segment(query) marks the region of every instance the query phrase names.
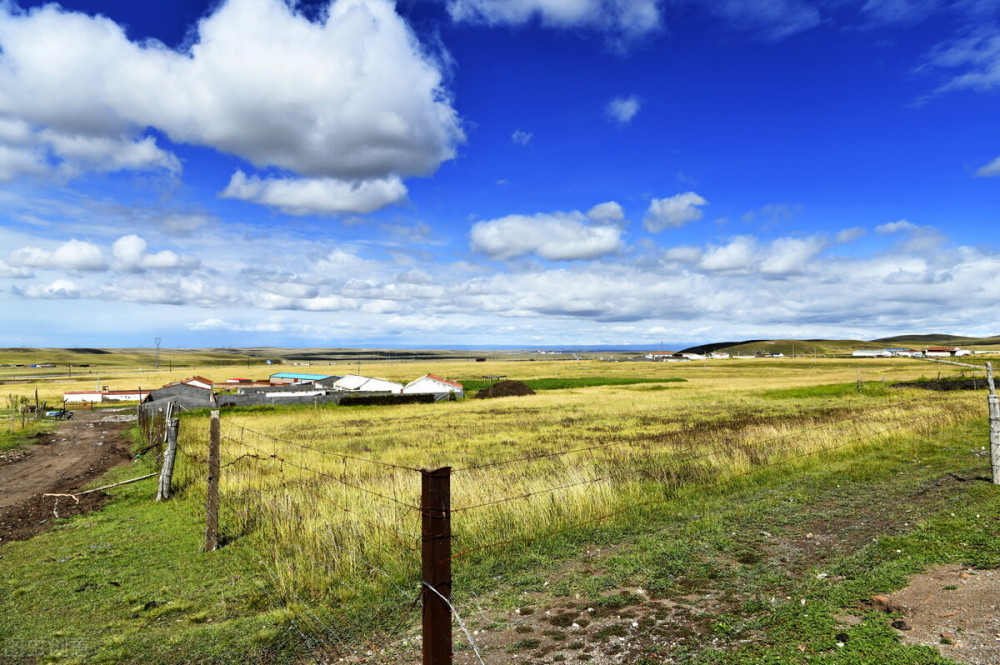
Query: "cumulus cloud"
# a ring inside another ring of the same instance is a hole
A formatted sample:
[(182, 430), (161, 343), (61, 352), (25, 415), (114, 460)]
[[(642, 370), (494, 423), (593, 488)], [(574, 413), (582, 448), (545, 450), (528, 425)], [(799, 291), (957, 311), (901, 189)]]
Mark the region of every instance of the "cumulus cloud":
[(71, 281), (63, 279), (57, 279), (50, 283), (42, 285), (33, 285), (24, 289), (23, 295), (30, 298), (49, 299), (74, 299), (80, 297), (80, 291), (76, 284)]
[(538, 19), (543, 25), (556, 28), (586, 28), (602, 32), (610, 36), (613, 43), (623, 45), (659, 30), (661, 26), (660, 0), (448, 0), (448, 12), (454, 21), (498, 25), (522, 25)]
[(900, 244), (901, 249), (907, 251), (921, 251), (932, 250), (944, 243), (945, 238), (937, 229), (931, 226), (919, 226), (905, 219), (877, 226), (875, 230), (878, 235), (900, 235), (904, 237)]
[(747, 272), (752, 268), (756, 244), (755, 238), (749, 236), (737, 236), (729, 243), (721, 246), (709, 245), (704, 254), (699, 264), (702, 269), (715, 272)]
[(651, 233), (659, 232), (669, 228), (678, 228), (689, 222), (702, 219), (703, 213), (699, 206), (707, 205), (708, 201), (694, 192), (686, 192), (670, 197), (652, 200), (643, 221), (644, 228)]
[(470, 235), (472, 250), (494, 259), (505, 260), (534, 254), (547, 260), (574, 260), (593, 259), (618, 251), (622, 245), (622, 230), (618, 225), (603, 223), (590, 223), (582, 212), (538, 214), (532, 216), (512, 215), (495, 220), (478, 222), (473, 225)]
[(243, 200), (278, 208), (283, 212), (294, 215), (356, 213), (368, 213), (400, 201), (407, 195), (407, 189), (400, 178), (393, 176), (382, 179), (361, 180), (351, 182), (330, 178), (260, 178), (256, 176), (249, 176), (238, 170), (232, 177), (224, 191), (220, 193), (221, 197)]
[(529, 145), (533, 139), (533, 133), (518, 129), (513, 132), (511, 138), (512, 142), (516, 144), (516, 145), (525, 146)]
[(620, 125), (628, 124), (635, 116), (641, 108), (641, 102), (638, 97), (634, 96), (612, 98), (605, 108), (605, 112), (609, 119)]
[(144, 270), (173, 269), (184, 267), (190, 268), (198, 265), (196, 260), (185, 258), (170, 250), (163, 250), (153, 254), (147, 252), (147, 242), (138, 235), (131, 234), (120, 238), (113, 243), (111, 253), (115, 260), (113, 265), (115, 269), (128, 272), (135, 272)]
[(880, 225), (875, 228), (876, 234), (885, 235), (896, 233), (901, 233), (918, 231), (921, 227), (904, 219), (894, 222)]
[[(277, 167), (307, 178), (309, 188), (326, 179), (383, 183), (402, 177), (429, 174), (454, 155), (456, 145), (465, 139), (456, 112), (451, 107), (438, 63), (426, 53), (389, 0), (336, 0), (313, 22), (281, 0), (226, 0), (198, 24), (190, 46), (182, 53), (155, 41), (131, 42), (120, 25), (108, 19), (65, 10), (54, 4), (22, 11), (12, 4), (0, 4), (0, 117), (13, 129), (17, 123), (31, 125), (27, 140), (42, 144), (69, 169), (179, 168), (176, 159), (157, 146), (145, 128), (154, 127), (175, 142), (206, 146), (244, 158), (258, 167)], [(344, 206), (329, 202), (330, 195), (319, 196), (321, 211)], [(285, 193), (276, 198), (302, 198)]]
[(103, 252), (100, 247), (92, 243), (75, 239), (71, 239), (52, 251), (34, 247), (26, 247), (15, 250), (8, 255), (7, 262), (14, 266), (19, 266), (41, 268), (57, 268), (76, 271), (93, 271), (104, 270), (108, 268)]
[(32, 271), (24, 267), (12, 266), (3, 261), (0, 261), (0, 278), (19, 279), (29, 278), (33, 276)]
[(1000, 176), (1000, 157), (997, 158), (976, 170), (975, 175), (979, 177), (991, 177)]
[(608, 223), (622, 223), (625, 219), (624, 210), (620, 204), (614, 201), (610, 201), (596, 205), (589, 210), (586, 214), (588, 218), (597, 222)]
[(8, 181), (23, 175), (40, 175), (46, 173), (48, 169), (44, 156), (39, 150), (33, 147), (23, 148), (0, 145), (0, 182)]
[(689, 264), (697, 263), (702, 257), (704, 253), (702, 249), (696, 246), (677, 246), (668, 249), (664, 253), (664, 257), (667, 261), (671, 261)]
[(803, 273), (808, 263), (825, 247), (825, 243), (819, 236), (809, 238), (780, 238), (772, 242), (760, 266), (760, 272), (765, 275), (776, 276), (785, 276)]

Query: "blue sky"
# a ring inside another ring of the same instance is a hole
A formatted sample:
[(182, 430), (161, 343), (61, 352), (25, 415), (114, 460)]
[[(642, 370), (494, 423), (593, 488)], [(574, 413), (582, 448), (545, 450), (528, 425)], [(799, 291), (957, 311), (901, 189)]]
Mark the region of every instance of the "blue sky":
[(159, 335), (167, 346), (379, 346), (657, 344), (768, 337), (875, 337), (910, 332), (993, 335), (1000, 288), (1000, 123), (996, 122), (1000, 79), (1000, 0), (439, 0), (239, 1), (146, 3), (74, 0), (59, 5), (21, 1), (0, 7), (0, 346), (148, 346)]

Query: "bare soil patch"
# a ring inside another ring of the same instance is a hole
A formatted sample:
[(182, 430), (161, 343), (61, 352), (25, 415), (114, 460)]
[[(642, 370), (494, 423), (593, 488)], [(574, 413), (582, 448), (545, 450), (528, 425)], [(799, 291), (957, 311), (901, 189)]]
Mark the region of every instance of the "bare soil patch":
[(923, 645), (937, 648), (943, 656), (957, 662), (972, 665), (995, 665), (1000, 659), (1000, 570), (976, 570), (954, 565), (944, 565), (912, 577), (909, 586), (902, 590), (876, 599), (888, 612), (902, 612), (903, 619), (892, 622), (904, 644)]
[(107, 499), (107, 495), (96, 493), (82, 496), (78, 503), (71, 498), (44, 497), (45, 493), (70, 493), (80, 489), (102, 475), (111, 468), (132, 460), (130, 447), (122, 432), (131, 425), (118, 414), (111, 414), (106, 411), (77, 411), (72, 420), (61, 424), (55, 431), (38, 437), (37, 443), (13, 456), (0, 466), (0, 545), (12, 540), (25, 540), (47, 529), (56, 516), (65, 517), (100, 508)]

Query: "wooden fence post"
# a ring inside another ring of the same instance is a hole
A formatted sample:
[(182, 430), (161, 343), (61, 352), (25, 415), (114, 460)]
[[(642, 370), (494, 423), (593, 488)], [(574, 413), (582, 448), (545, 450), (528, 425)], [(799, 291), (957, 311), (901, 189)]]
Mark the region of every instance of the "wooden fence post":
[(990, 432), (990, 452), (992, 479), (994, 484), (1000, 485), (1000, 398), (997, 394), (994, 381), (992, 363), (986, 363), (989, 392), (988, 396)]
[(219, 411), (211, 411), (208, 465), (208, 488), (206, 506), (206, 525), (204, 550), (208, 552), (218, 549), (218, 520), (219, 498), (220, 450), (221, 427)]
[(451, 563), (450, 467), (443, 467), (432, 471), (422, 470), (421, 512), (422, 516), (422, 584), (434, 588), (438, 593), (422, 587), (423, 612), (422, 617), (422, 665), (451, 665), (453, 661), (452, 632), (452, 622), (450, 602), (452, 588)]
[(171, 482), (177, 446), (179, 423), (178, 418), (171, 418), (167, 424), (167, 444), (164, 454), (163, 464), (160, 475), (156, 500), (161, 501), (171, 498)]

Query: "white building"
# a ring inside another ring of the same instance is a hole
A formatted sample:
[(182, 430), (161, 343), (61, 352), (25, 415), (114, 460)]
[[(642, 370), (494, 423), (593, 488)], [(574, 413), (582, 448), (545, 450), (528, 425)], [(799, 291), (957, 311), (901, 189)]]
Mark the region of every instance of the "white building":
[(338, 391), (361, 392), (387, 392), (397, 394), (402, 393), (403, 388), (402, 384), (381, 379), (348, 374), (342, 377), (332, 384), (333, 389)]
[(139, 402), (145, 399), (149, 395), (149, 390), (129, 390), (121, 391), (99, 390), (91, 391), (76, 391), (64, 392), (63, 401), (67, 403), (90, 403), (113, 402)]
[(446, 397), (450, 394), (454, 394), (456, 398), (464, 398), (464, 389), (462, 384), (442, 378), (432, 374), (428, 374), (409, 383), (401, 389), (404, 394), (432, 394), (439, 395), (438, 399), (442, 399)]
[(893, 357), (894, 354), (890, 350), (876, 349), (864, 349), (862, 350), (856, 350), (852, 352), (852, 357), (876, 357), (880, 358), (885, 357)]
[(713, 359), (730, 359), (730, 354), (725, 352), (717, 351), (708, 353), (708, 358)]

